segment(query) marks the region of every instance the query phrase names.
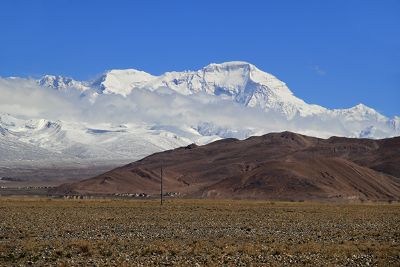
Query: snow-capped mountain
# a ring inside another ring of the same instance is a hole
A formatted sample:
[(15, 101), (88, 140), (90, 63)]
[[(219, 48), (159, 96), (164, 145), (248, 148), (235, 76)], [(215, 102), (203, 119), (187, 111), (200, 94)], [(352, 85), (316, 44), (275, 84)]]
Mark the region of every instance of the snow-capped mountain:
[[(273, 131), (289, 130), (315, 136), (326, 137), (334, 135), (354, 137), (381, 138), (400, 135), (400, 117), (388, 118), (371, 108), (361, 104), (348, 109), (336, 109), (332, 110), (316, 105), (307, 103), (294, 95), (284, 82), (246, 62), (227, 62), (220, 64), (211, 64), (197, 71), (168, 72), (158, 76), (134, 69), (108, 71), (96, 79), (89, 81), (78, 81), (68, 77), (47, 75), (33, 82), (28, 79), (0, 79), (0, 100), (3, 95), (14, 95), (21, 90), (21, 95), (36, 96), (35, 100), (27, 101), (21, 97), (15, 97), (0, 108), (0, 144), (1, 152), (0, 161), (9, 160), (46, 158), (46, 154), (53, 159), (134, 159), (159, 151), (189, 144), (194, 142), (203, 144), (220, 138), (233, 137), (242, 139), (254, 135), (258, 135)], [(21, 150), (27, 153), (12, 153)]]
[(51, 121), (43, 119), (35, 119), (24, 120), (15, 118), (8, 114), (0, 115), (0, 129), (3, 129), (4, 133), (0, 140), (0, 146), (2, 150), (0, 157), (0, 161), (14, 160), (39, 159), (57, 160), (102, 159), (138, 159), (153, 153), (169, 149), (175, 147), (188, 145), (193, 141), (202, 137), (192, 133), (187, 136), (191, 138), (180, 137), (173, 133), (163, 129), (154, 129), (145, 124), (139, 125), (130, 124), (122, 125), (103, 124), (91, 125), (84, 123), (57, 121)]
[(69, 77), (65, 77), (57, 75), (58, 76), (52, 75), (44, 75), (39, 81), (38, 79), (38, 84), (41, 86), (47, 87), (59, 90), (66, 90), (69, 88), (74, 88), (83, 91), (90, 89), (89, 85), (88, 85), (84, 82), (80, 82), (76, 81)]
[(99, 93), (110, 94), (119, 94), (123, 96), (129, 95), (132, 90), (136, 88), (142, 88), (155, 77), (145, 72), (132, 69), (127, 69), (125, 70), (112, 70), (107, 72), (100, 77), (91, 84), (93, 88), (97, 88)]
[(54, 88), (64, 89), (67, 87), (76, 87), (79, 89), (90, 87), (96, 89), (97, 92), (107, 94), (117, 94), (127, 97), (134, 89), (145, 89), (154, 91), (163, 88), (168, 88), (184, 95), (188, 95), (202, 93), (218, 96), (222, 98), (229, 99), (245, 106), (256, 107), (265, 110), (274, 110), (285, 115), (289, 119), (294, 117), (297, 114), (304, 116), (321, 113), (327, 110), (320, 106), (307, 104), (302, 100), (294, 96), (286, 84), (272, 75), (262, 71), (253, 65), (245, 62), (227, 62), (220, 64), (211, 64), (197, 71), (172, 72), (168, 72), (160, 76), (154, 76), (145, 72), (133, 69), (108, 71), (95, 81), (91, 82), (79, 82), (75, 81), (70, 78), (62, 78), (58, 76), (55, 83), (53, 78), (49, 81), (43, 82), (43, 77), (39, 82), (40, 85), (44, 85)]
[(359, 104), (349, 109), (336, 109), (332, 111), (332, 114), (342, 119), (349, 121), (364, 121), (368, 120), (373, 121), (378, 121), (383, 122), (387, 121), (387, 118), (379, 113), (375, 110), (363, 104)]
[(93, 81), (76, 81), (71, 78), (47, 75), (38, 81), (40, 85), (61, 90), (68, 88), (76, 88), (80, 90), (86, 90), (90, 88), (101, 94), (117, 94), (125, 97), (136, 89), (144, 89), (154, 91), (163, 88), (167, 88), (184, 95), (191, 95), (201, 93), (212, 95), (231, 100), (248, 107), (256, 107), (266, 111), (271, 110), (281, 113), (290, 120), (297, 115), (304, 117), (312, 115), (327, 114), (349, 120), (373, 120), (382, 121), (388, 119), (370, 107), (360, 104), (348, 109), (341, 109), (329, 110), (318, 105), (309, 104), (294, 95), (287, 85), (274, 76), (260, 70), (255, 66), (246, 62), (228, 62), (220, 64), (211, 64), (197, 71), (168, 72), (160, 76), (154, 76), (146, 72), (133, 69), (107, 71), (97, 79)]

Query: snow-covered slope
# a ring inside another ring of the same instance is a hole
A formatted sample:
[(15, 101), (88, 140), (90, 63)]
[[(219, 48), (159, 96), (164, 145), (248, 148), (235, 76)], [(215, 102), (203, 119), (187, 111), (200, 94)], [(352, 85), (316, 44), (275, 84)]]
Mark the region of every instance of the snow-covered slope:
[(92, 85), (93, 87), (98, 89), (98, 92), (108, 94), (119, 94), (123, 96), (127, 96), (133, 89), (137, 88), (141, 88), (145, 86), (149, 82), (155, 78), (151, 75), (145, 72), (132, 69), (127, 69), (125, 70), (112, 70), (107, 72), (98, 79), (93, 82)]
[(164, 129), (158, 129), (152, 128), (144, 124), (140, 125), (129, 124), (123, 125), (102, 124), (92, 125), (84, 123), (77, 123), (58, 121), (55, 122), (42, 119), (34, 120), (25, 120), (17, 119), (7, 114), (0, 116), (0, 129), (7, 129), (5, 134), (0, 135), (1, 161), (8, 160), (24, 159), (41, 160), (45, 159), (52, 160), (69, 159), (73, 160), (84, 159), (102, 160), (107, 159), (138, 159), (153, 153), (173, 148), (190, 144), (194, 140), (202, 137), (198, 134), (188, 133), (187, 136), (191, 138), (180, 137), (175, 134)]
[(399, 116), (395, 116), (394, 118), (389, 120), (388, 124), (390, 128), (392, 128), (395, 132), (399, 132), (400, 134), (400, 118)]
[[(28, 79), (8, 79), (2, 82), (0, 77), (0, 98), (8, 96), (0, 110), (0, 114), (6, 112), (12, 115), (2, 114), (0, 118), (0, 142), (1, 156), (0, 161), (22, 159), (65, 159), (69, 160), (90, 159), (136, 159), (152, 153), (193, 143), (207, 143), (220, 138), (233, 137), (242, 139), (254, 135), (258, 135), (273, 131), (289, 130), (315, 136), (326, 137), (333, 135), (355, 137), (378, 138), (400, 135), (400, 117), (388, 118), (373, 109), (362, 104), (346, 109), (327, 109), (318, 105), (309, 104), (294, 95), (287, 85), (274, 76), (262, 71), (250, 63), (237, 61), (218, 64), (211, 64), (197, 71), (169, 72), (156, 76), (135, 69), (109, 70), (93, 81), (78, 81), (68, 77), (47, 75), (36, 81), (38, 88), (31, 88), (33, 82)], [(28, 94), (31, 101), (23, 99)], [(21, 87), (20, 94), (24, 97), (16, 97)], [(47, 94), (52, 96), (45, 100)], [(36, 105), (29, 105), (36, 101)]]

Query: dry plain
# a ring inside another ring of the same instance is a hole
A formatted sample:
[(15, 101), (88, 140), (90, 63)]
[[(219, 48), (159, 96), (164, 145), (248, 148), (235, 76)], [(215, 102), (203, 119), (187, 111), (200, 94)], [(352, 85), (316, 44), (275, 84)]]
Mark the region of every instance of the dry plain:
[(321, 266), (400, 266), (400, 205), (385, 203), (335, 204), (331, 203), (287, 202), (229, 200), (169, 200), (161, 207), (156, 200), (117, 200), (113, 199), (83, 200), (70, 200), (38, 198), (4, 198), (0, 199), (0, 266), (209, 266), (284, 266), (288, 265)]

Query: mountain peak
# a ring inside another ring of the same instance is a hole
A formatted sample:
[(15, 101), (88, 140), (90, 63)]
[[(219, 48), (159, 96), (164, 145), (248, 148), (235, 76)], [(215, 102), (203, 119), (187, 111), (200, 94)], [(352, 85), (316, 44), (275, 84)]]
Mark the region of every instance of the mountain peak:
[(89, 89), (84, 83), (77, 81), (70, 77), (67, 77), (59, 75), (44, 75), (44, 76), (36, 82), (41, 86), (50, 88), (58, 90), (65, 90), (69, 88), (75, 88), (82, 91)]
[(93, 86), (98, 88), (102, 92), (108, 94), (118, 94), (126, 96), (135, 88), (142, 87), (156, 77), (146, 72), (134, 69), (113, 69), (108, 71), (107, 71), (99, 78), (92, 83)]
[(349, 109), (351, 109), (360, 111), (371, 112), (376, 112), (375, 110), (361, 103), (359, 103), (359, 104)]
[(246, 68), (250, 69), (256, 67), (252, 64), (244, 61), (227, 61), (229, 62), (216, 63), (212, 63), (204, 67), (203, 69), (231, 69)]
[(336, 109), (335, 111), (348, 113), (367, 114), (374, 114), (378, 113), (377, 111), (372, 108), (369, 107), (361, 103), (352, 107), (343, 109)]
[(110, 75), (136, 75), (148, 77), (153, 77), (152, 75), (146, 72), (140, 70), (129, 68), (131, 69), (112, 69), (105, 72), (104, 73), (103, 75), (107, 76)]
[(52, 88), (55, 89), (64, 89), (71, 86), (73, 81), (73, 79), (69, 77), (66, 77), (58, 75), (45, 75), (38, 81), (39, 85)]
[(361, 114), (366, 115), (380, 115), (376, 110), (361, 103), (353, 107), (348, 109), (350, 111)]
[(353, 107), (346, 109), (337, 109), (333, 110), (333, 113), (337, 113), (336, 114), (345, 118), (348, 120), (361, 121), (366, 121), (364, 120), (371, 121), (369, 120), (378, 121), (385, 121), (388, 119), (372, 108), (371, 108), (361, 103)]

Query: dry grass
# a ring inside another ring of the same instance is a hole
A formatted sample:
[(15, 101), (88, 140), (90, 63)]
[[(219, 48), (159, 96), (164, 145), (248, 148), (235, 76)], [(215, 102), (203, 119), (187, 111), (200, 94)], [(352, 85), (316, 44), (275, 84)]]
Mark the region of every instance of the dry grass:
[(145, 266), (193, 266), (197, 264), (211, 266), (257, 266), (264, 265), (275, 266), (286, 265), (329, 266), (400, 266), (400, 204), (356, 204), (281, 203), (277, 202), (244, 201), (180, 200), (168, 201), (161, 209), (157, 201), (101, 200), (57, 200), (35, 199), (8, 199), (0, 198), (0, 265), (47, 265), (74, 266), (78, 265)]

